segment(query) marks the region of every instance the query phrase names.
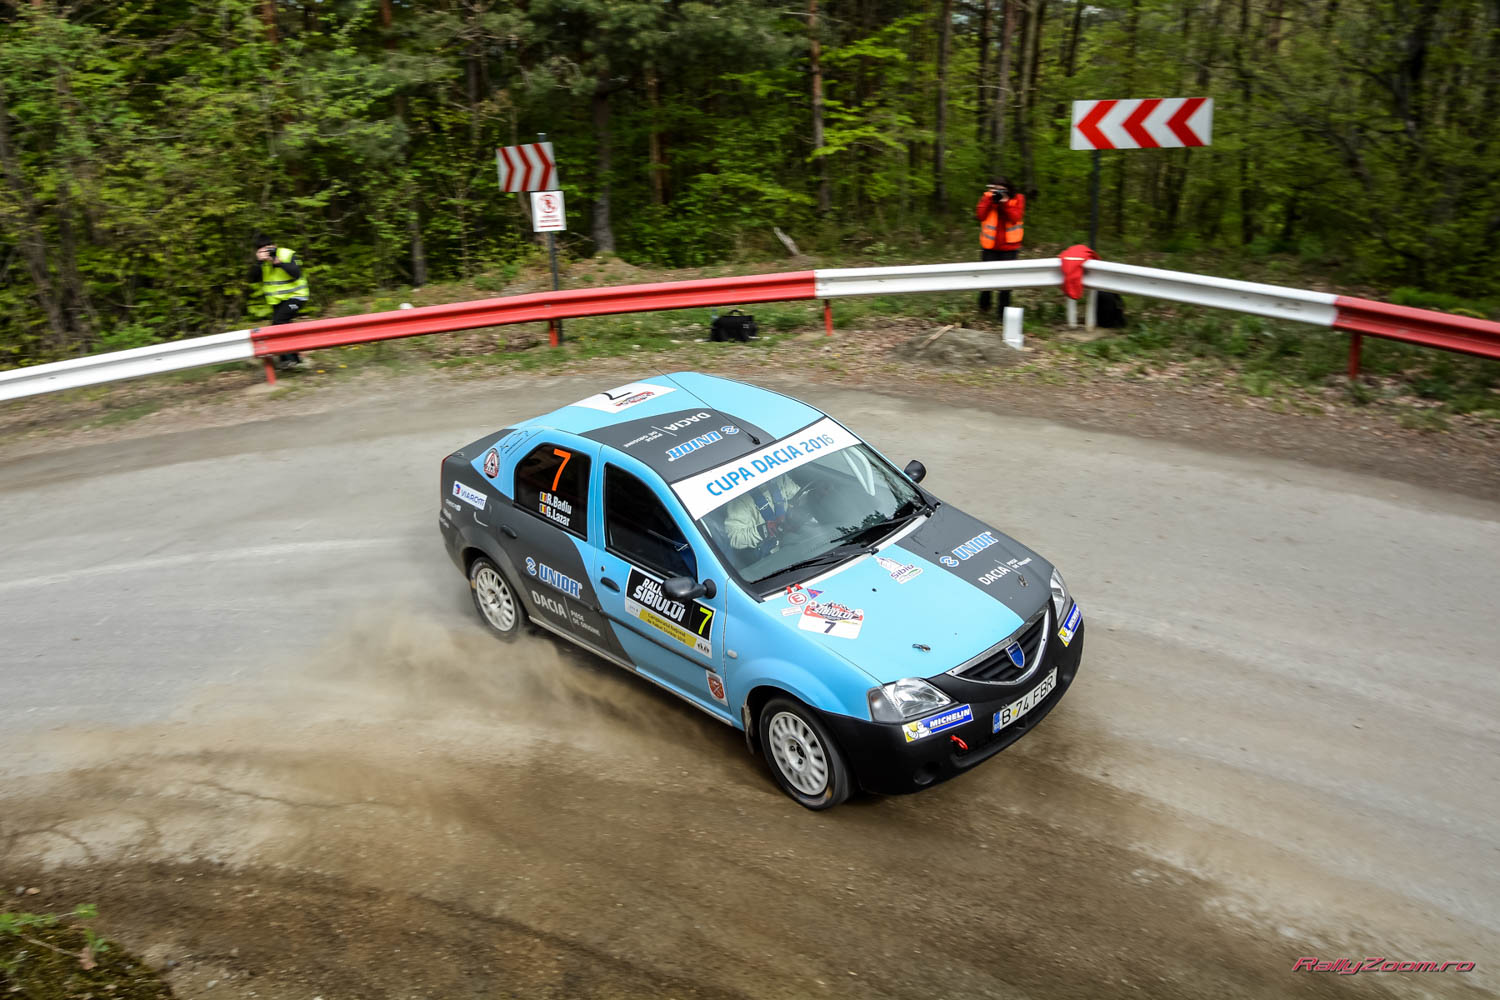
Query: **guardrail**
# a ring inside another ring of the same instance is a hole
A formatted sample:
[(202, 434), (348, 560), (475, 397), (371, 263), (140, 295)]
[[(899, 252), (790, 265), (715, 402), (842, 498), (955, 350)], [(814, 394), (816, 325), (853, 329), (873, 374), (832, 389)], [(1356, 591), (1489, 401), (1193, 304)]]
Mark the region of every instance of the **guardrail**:
[[(0, 372), (0, 401), (187, 368), (358, 343), (527, 322), (543, 322), (587, 316), (777, 301), (824, 300), (825, 330), (832, 332), (831, 300), (846, 296), (1060, 286), (1064, 282), (1060, 258), (1009, 261), (818, 270), (546, 292), (258, 328)], [(1172, 300), (1350, 331), (1350, 376), (1357, 375), (1362, 336), (1371, 335), (1500, 360), (1500, 323), (1352, 297), (1103, 261), (1084, 263), (1084, 288)], [(267, 359), (267, 378), (275, 380)]]

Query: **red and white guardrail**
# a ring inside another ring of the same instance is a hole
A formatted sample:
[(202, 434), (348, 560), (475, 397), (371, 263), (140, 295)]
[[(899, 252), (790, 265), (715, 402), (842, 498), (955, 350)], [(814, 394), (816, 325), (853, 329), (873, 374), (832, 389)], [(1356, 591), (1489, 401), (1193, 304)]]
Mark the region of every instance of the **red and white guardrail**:
[[(0, 372), (0, 401), (187, 368), (367, 342), (493, 326), (588, 316), (778, 301), (823, 300), (826, 330), (832, 330), (830, 301), (837, 297), (1062, 286), (1062, 260), (1046, 259), (804, 271), (538, 293), (257, 328)], [(1352, 376), (1357, 370), (1361, 336), (1371, 335), (1500, 360), (1500, 323), (1345, 296), (1096, 260), (1084, 263), (1084, 288), (1152, 297), (1350, 331)]]

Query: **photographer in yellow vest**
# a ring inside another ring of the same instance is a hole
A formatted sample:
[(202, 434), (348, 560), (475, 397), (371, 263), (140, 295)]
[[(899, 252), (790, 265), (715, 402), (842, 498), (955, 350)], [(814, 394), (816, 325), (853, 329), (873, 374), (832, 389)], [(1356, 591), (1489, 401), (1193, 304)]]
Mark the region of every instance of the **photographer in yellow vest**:
[[(259, 285), (259, 292), (270, 311), (270, 325), (279, 325), (291, 322), (307, 304), (309, 296), (309, 285), (295, 251), (290, 248), (278, 246), (274, 240), (261, 234), (254, 239), (256, 261), (251, 264), (246, 277), (254, 290)], [(277, 367), (284, 369), (301, 365), (300, 355), (293, 353), (280, 355), (277, 360)]]

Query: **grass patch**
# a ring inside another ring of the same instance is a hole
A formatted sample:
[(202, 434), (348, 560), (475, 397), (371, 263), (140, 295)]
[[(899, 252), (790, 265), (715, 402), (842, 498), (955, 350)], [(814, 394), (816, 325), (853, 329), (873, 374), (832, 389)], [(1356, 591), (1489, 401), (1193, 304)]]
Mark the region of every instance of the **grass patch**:
[(0, 996), (18, 996), (36, 1000), (69, 1000), (86, 997), (108, 997), (114, 1000), (170, 1000), (172, 994), (167, 985), (137, 959), (92, 931), (86, 924), (98, 914), (93, 906), (83, 905), (66, 915), (0, 912)]
[(153, 400), (128, 405), (121, 407), (107, 409), (103, 414), (88, 425), (94, 427), (110, 426), (130, 422), (141, 418), (162, 408), (164, 402), (160, 400)]

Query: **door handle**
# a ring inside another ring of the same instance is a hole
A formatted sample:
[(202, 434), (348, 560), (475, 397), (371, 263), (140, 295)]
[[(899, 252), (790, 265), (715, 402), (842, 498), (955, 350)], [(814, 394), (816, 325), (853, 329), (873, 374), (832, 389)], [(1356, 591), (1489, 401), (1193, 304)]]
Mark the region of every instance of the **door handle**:
[(614, 581), (607, 577), (601, 577), (601, 584), (612, 591), (616, 592), (620, 592), (620, 586)]
[(500, 527), (501, 532), (507, 537), (515, 540), (518, 536), (515, 530), (508, 525), (502, 525)]

